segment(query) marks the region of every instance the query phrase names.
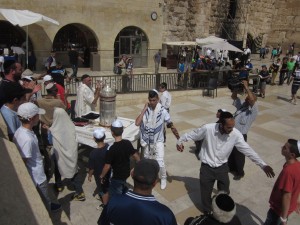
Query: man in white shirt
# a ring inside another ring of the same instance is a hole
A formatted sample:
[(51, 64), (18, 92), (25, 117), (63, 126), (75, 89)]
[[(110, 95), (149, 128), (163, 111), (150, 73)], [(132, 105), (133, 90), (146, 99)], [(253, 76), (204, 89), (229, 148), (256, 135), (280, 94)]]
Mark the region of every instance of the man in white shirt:
[(164, 123), (166, 123), (168, 128), (170, 128), (176, 137), (179, 138), (178, 132), (171, 121), (170, 115), (167, 111), (159, 102), (158, 91), (154, 89), (150, 91), (149, 90), (148, 99), (150, 101), (145, 104), (144, 108), (138, 117), (136, 118), (135, 125), (140, 127), (140, 140), (142, 148), (143, 148), (144, 158), (150, 158), (154, 159), (158, 162), (160, 167), (161, 183), (161, 190), (165, 189), (167, 184), (167, 175), (164, 160), (164, 138), (163, 133), (164, 127)]
[[(160, 99), (159, 101), (160, 103), (167, 111), (169, 114), (171, 102), (172, 98), (170, 93), (167, 90), (167, 83), (164, 82), (160, 84), (159, 90), (161, 93)], [(164, 144), (166, 141), (166, 127), (164, 127)]]
[(84, 75), (83, 75), (81, 79), (81, 83), (78, 88), (77, 91), (77, 96), (76, 100), (75, 109), (76, 117), (80, 117), (92, 111), (94, 111), (97, 104), (97, 102), (100, 96), (100, 87), (97, 86), (96, 89), (92, 88), (92, 80), (90, 76), (86, 74)]
[(241, 152), (262, 168), (268, 177), (274, 177), (273, 169), (264, 162), (258, 155), (245, 141), (242, 134), (235, 128), (235, 121), (232, 114), (228, 112), (222, 112), (220, 119), (220, 123), (213, 123), (204, 125), (201, 127), (181, 136), (177, 142), (177, 151), (183, 151), (183, 142), (190, 140), (196, 141), (203, 140), (199, 155), (202, 162), (200, 172), (200, 191), (203, 209), (205, 213), (211, 213), (211, 202), (212, 204), (211, 195), (215, 181), (217, 181), (218, 190), (229, 193), (229, 178), (228, 174), (229, 170), (227, 162), (230, 154), (234, 146)]

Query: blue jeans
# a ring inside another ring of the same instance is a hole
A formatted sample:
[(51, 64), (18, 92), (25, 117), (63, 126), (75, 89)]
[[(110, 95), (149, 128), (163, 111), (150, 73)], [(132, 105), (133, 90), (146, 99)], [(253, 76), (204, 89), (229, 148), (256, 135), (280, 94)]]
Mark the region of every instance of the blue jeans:
[(113, 179), (112, 177), (111, 182), (109, 188), (109, 196), (111, 197), (117, 194), (123, 194), (127, 192), (128, 188), (126, 185), (126, 181), (124, 180)]
[(72, 184), (73, 183), (75, 190), (76, 193), (79, 194), (83, 193), (82, 183), (81, 181), (78, 173), (77, 172), (71, 180)]
[(78, 66), (73, 64), (72, 67), (73, 72), (71, 76), (72, 77), (77, 78), (77, 76)]
[(265, 222), (264, 225), (280, 225), (281, 223), (280, 217), (278, 216), (274, 210), (270, 208), (267, 214), (267, 217)]

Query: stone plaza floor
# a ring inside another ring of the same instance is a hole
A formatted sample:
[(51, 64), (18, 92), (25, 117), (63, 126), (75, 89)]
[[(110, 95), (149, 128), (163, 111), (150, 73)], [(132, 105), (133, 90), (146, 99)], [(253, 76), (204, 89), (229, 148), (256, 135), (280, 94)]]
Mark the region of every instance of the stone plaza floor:
[[(276, 174), (275, 178), (268, 178), (260, 168), (246, 158), (245, 171), (245, 177), (238, 181), (233, 180), (233, 176), (230, 174), (230, 185), (231, 195), (237, 204), (237, 214), (243, 225), (258, 225), (263, 224), (269, 207), (268, 200), (275, 181), (282, 168), (285, 160), (281, 153), (281, 147), (289, 138), (300, 139), (300, 99), (298, 99), (299, 106), (289, 103), (291, 87), (285, 84), (281, 86), (267, 86), (265, 99), (258, 97), (259, 113), (248, 134), (248, 142), (264, 161), (272, 167)], [(199, 173), (200, 163), (194, 155), (194, 142), (185, 143), (185, 151), (181, 153), (176, 150), (176, 139), (168, 129), (165, 151), (165, 161), (168, 174), (167, 188), (162, 191), (158, 183), (153, 192), (157, 200), (171, 208), (175, 215), (178, 223), (182, 225), (187, 217), (201, 215), (201, 202), (199, 190)], [(170, 111), (171, 117), (180, 134), (187, 132), (204, 124), (217, 121), (215, 116), (217, 109), (224, 108), (231, 112), (235, 112), (230, 95), (230, 91), (226, 88), (218, 89), (218, 97), (202, 97), (202, 90), (193, 91), (193, 95), (176, 97), (176, 92), (172, 93), (173, 99)], [(83, 187), (86, 197), (86, 202), (77, 202), (71, 201), (72, 191), (66, 188), (58, 196), (58, 200), (63, 204), (63, 212), (53, 215), (53, 224), (72, 224), (76, 225), (89, 224), (96, 224), (101, 212), (95, 208), (101, 203), (93, 196), (96, 186), (94, 180), (88, 183), (86, 170), (87, 162), (80, 160), (80, 170), (82, 174)], [(135, 104), (124, 106), (117, 106), (117, 115), (134, 119), (138, 116), (144, 104)], [(294, 213), (290, 216), (288, 225), (299, 225), (300, 216)], [(89, 150), (85, 150), (80, 155), (80, 159), (88, 156)], [(147, 99), (147, 93), (142, 93), (139, 98)], [(131, 177), (127, 183), (132, 184)]]

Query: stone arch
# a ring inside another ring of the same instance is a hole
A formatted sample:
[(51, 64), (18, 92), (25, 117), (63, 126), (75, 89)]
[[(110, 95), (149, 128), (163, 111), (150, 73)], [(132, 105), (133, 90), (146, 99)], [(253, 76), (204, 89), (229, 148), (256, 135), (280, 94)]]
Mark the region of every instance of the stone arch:
[(114, 63), (118, 63), (120, 56), (124, 54), (132, 56), (133, 60), (134, 67), (143, 68), (148, 66), (148, 47), (149, 43), (148, 38), (146, 34), (141, 28), (134, 26), (130, 26), (123, 28), (118, 34), (115, 40), (114, 45)]
[(84, 64), (79, 64), (79, 67), (90, 67), (90, 52), (97, 52), (98, 48), (99, 42), (96, 35), (93, 30), (85, 25), (78, 23), (72, 23), (66, 25), (59, 29), (55, 36), (53, 43), (52, 49), (56, 52), (56, 56), (57, 60), (62, 60), (63, 64), (68, 65), (69, 61), (67, 53), (69, 48), (72, 46), (77, 50), (84, 59)]

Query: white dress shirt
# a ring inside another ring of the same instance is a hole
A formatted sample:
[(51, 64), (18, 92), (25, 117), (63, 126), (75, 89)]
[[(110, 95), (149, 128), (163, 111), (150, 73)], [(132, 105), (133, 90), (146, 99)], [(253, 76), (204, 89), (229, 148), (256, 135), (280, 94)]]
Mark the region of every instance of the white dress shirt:
[(77, 96), (76, 100), (75, 109), (76, 117), (80, 117), (90, 112), (95, 110), (95, 105), (97, 104), (92, 104), (92, 103), (94, 100), (94, 90), (86, 85), (86, 84), (81, 83), (78, 88), (77, 91)]
[(230, 134), (222, 134), (219, 129), (220, 124), (216, 123), (203, 125), (203, 126), (181, 136), (177, 143), (179, 145), (187, 141), (192, 140), (194, 141), (203, 140), (199, 156), (202, 162), (209, 165), (211, 167), (215, 168), (220, 166), (227, 162), (230, 155), (234, 146), (242, 153), (249, 158), (255, 163), (262, 168), (267, 165), (249, 145), (245, 142), (242, 134), (234, 127), (233, 130)]
[(169, 109), (171, 105), (171, 102), (172, 98), (170, 94), (167, 90), (165, 90), (160, 97), (160, 102), (162, 106), (166, 109)]

